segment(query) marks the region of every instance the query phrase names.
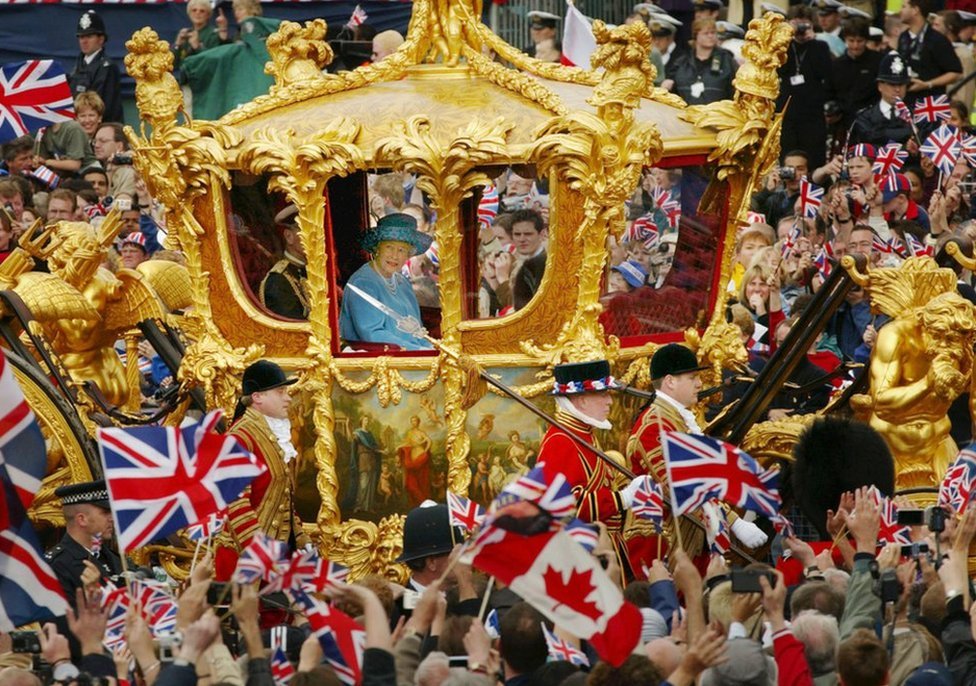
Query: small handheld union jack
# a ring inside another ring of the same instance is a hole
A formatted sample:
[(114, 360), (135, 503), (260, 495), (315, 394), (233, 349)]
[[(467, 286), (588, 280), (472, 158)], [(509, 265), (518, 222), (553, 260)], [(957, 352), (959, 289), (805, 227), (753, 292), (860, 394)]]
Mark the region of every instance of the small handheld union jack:
[(665, 431), (662, 437), (662, 446), (673, 494), (672, 508), (675, 516), (679, 516), (699, 507), (708, 500), (716, 499), (734, 506), (754, 511), (768, 517), (776, 515), (781, 507), (781, 500), (778, 490), (778, 470), (761, 468), (753, 458), (735, 446), (706, 436)]
[(504, 506), (519, 501), (525, 501), (532, 502), (555, 519), (566, 519), (575, 515), (577, 511), (577, 501), (565, 477), (561, 474), (556, 474), (551, 483), (548, 482), (542, 468), (537, 467), (504, 487), (502, 491), (496, 499), (495, 505)]
[(869, 490), (869, 495), (878, 507), (880, 516), (879, 541), (884, 543), (907, 544), (912, 543), (911, 536), (911, 528), (906, 525), (898, 525), (897, 520), (897, 507), (892, 499), (882, 494), (876, 487), (872, 486)]
[(920, 147), (920, 152), (931, 160), (934, 165), (944, 175), (948, 176), (952, 171), (959, 157), (962, 147), (954, 127), (942, 123), (935, 131), (934, 130)]
[(833, 266), (826, 249), (822, 248), (818, 252), (814, 260), (814, 265), (823, 281), (827, 280), (832, 272)]
[(800, 208), (802, 216), (806, 218), (815, 218), (821, 206), (824, 193), (824, 189), (803, 177), (799, 183)]
[(970, 167), (976, 166), (976, 136), (969, 134), (961, 137), (961, 154), (966, 160)]
[(911, 123), (914, 130), (914, 122), (911, 110), (901, 98), (895, 100), (894, 109), (895, 116), (909, 123)]
[(226, 522), (226, 511), (210, 514), (204, 521), (191, 526), (186, 529), (187, 536), (190, 541), (196, 542), (212, 538), (221, 532)]
[(657, 529), (661, 530), (664, 513), (664, 498), (660, 486), (648, 477), (636, 490), (631, 506), (631, 510), (634, 517), (651, 521)]
[(368, 18), (368, 14), (357, 4), (346, 25), (351, 28), (357, 27), (363, 24)]
[(799, 225), (795, 220), (791, 228), (783, 242), (781, 249), (781, 254), (784, 258), (789, 255), (801, 237), (802, 233)]
[(566, 661), (578, 666), (589, 666), (589, 660), (583, 652), (557, 636), (543, 623), (542, 627), (545, 637), (550, 658), (550, 661)]
[(660, 232), (650, 215), (644, 215), (634, 220), (627, 230), (624, 237), (624, 242), (641, 242), (647, 250), (652, 250), (659, 244)]
[(893, 248), (890, 242), (883, 239), (876, 234), (873, 234), (872, 239), (872, 250), (882, 254), (893, 254)]
[(717, 500), (713, 500), (703, 505), (702, 510), (705, 518), (706, 532), (706, 538), (709, 544), (711, 553), (722, 555), (729, 551), (731, 542), (725, 517)]
[(909, 153), (898, 143), (890, 143), (878, 149), (872, 168), (876, 182), (892, 173), (898, 172), (902, 167), (909, 157)]
[(575, 518), (564, 527), (567, 534), (589, 552), (592, 553), (599, 541), (599, 533), (594, 526), (585, 523)]
[(276, 686), (287, 686), (295, 673), (294, 667), (288, 659), (284, 651), (281, 646), (277, 646), (272, 655), (271, 664), (271, 672)]
[(955, 461), (946, 473), (939, 490), (938, 505), (948, 507), (957, 513), (962, 513), (972, 498), (976, 487), (976, 453), (969, 450), (961, 450)]
[(934, 246), (923, 244), (922, 241), (913, 234), (906, 232), (905, 237), (907, 246), (907, 250), (910, 256), (914, 257), (927, 256), (932, 257), (934, 254)]
[(0, 66), (0, 142), (5, 142), (39, 129), (45, 126), (74, 118), (72, 94), (64, 71), (56, 61), (48, 59), (11, 63)]
[(234, 582), (240, 584), (249, 584), (259, 580), (270, 580), (275, 573), (280, 573), (282, 568), (287, 562), (287, 547), (285, 543), (274, 539), (259, 531), (255, 533), (250, 542), (240, 555), (237, 565), (232, 577)]
[(947, 96), (943, 94), (935, 96), (930, 95), (923, 98), (916, 102), (914, 110), (914, 121), (917, 123), (935, 123), (950, 119), (951, 115), (951, 109), (949, 100)]
[(448, 491), (447, 496), (447, 501), (451, 525), (460, 527), (466, 531), (471, 531), (479, 526), (483, 523), (485, 516), (485, 511), (479, 504), (464, 497)]

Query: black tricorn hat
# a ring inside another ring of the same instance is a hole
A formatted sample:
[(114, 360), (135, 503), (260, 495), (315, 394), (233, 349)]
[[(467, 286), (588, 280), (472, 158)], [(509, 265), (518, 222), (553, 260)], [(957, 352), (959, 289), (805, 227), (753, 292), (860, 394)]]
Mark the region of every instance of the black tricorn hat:
[(705, 370), (709, 367), (699, 365), (696, 355), (690, 349), (683, 345), (675, 343), (670, 343), (659, 348), (652, 357), (650, 365), (652, 380), (660, 379), (668, 375), (676, 375)]
[(75, 36), (80, 37), (90, 35), (106, 35), (105, 25), (103, 19), (93, 10), (88, 10), (80, 16)]
[(288, 379), (280, 366), (273, 362), (266, 360), (260, 360), (253, 363), (244, 371), (242, 385), (242, 392), (245, 397), (253, 393), (270, 390), (283, 386), (291, 385), (297, 382), (296, 378)]
[(106, 483), (103, 479), (94, 481), (72, 484), (59, 487), (55, 490), (55, 496), (61, 499), (63, 506), (82, 504), (91, 504), (107, 510), (110, 506)]
[(616, 380), (612, 377), (610, 365), (606, 359), (593, 361), (561, 364), (554, 367), (554, 384), (552, 395), (566, 396), (592, 392), (608, 391), (618, 388)]
[(461, 540), (451, 528), (448, 506), (443, 504), (434, 504), (427, 506), (420, 506), (413, 509), (407, 514), (404, 524), (402, 554), (397, 558), (397, 562), (406, 562), (427, 557), (443, 555), (450, 553), (456, 542)]

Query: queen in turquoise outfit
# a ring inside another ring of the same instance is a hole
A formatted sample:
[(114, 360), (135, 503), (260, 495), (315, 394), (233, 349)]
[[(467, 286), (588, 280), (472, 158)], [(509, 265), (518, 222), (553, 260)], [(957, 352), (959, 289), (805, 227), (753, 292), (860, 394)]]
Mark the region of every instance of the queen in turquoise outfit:
[[(409, 279), (403, 274), (402, 269), (407, 259), (428, 249), (431, 244), (431, 238), (417, 230), (416, 220), (408, 214), (396, 213), (382, 217), (376, 226), (368, 230), (363, 237), (363, 247), (371, 256), (371, 260), (354, 272), (347, 283), (355, 286), (385, 305), (401, 316), (408, 316), (420, 321), (420, 310)], [(345, 288), (343, 295), (339, 324), (341, 337), (354, 348), (356, 342), (396, 345), (406, 350), (419, 350), (432, 348), (429, 342), (398, 329), (394, 319), (380, 311), (351, 289)]]

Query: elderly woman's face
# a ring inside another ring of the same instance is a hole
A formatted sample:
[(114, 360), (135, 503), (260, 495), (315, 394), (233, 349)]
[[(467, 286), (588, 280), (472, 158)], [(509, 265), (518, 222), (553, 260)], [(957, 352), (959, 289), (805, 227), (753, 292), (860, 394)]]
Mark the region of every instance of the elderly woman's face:
[(187, 13), (193, 26), (198, 29), (207, 25), (210, 20), (212, 11), (208, 3), (204, 2), (197, 2), (195, 3), (190, 3), (187, 8)]
[(412, 254), (413, 250), (413, 246), (408, 243), (397, 241), (386, 241), (379, 243), (377, 248), (374, 263), (380, 274), (387, 278), (391, 278), (395, 273), (400, 272), (406, 261)]

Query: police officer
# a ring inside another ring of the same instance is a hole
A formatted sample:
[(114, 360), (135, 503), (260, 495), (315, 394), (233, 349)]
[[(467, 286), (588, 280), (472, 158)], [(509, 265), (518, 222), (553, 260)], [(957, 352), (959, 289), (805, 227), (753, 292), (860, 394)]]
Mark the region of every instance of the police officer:
[[(45, 557), (61, 584), (69, 604), (74, 608), (76, 604), (76, 591), (91, 583), (102, 585), (122, 585), (122, 565), (120, 557), (112, 548), (114, 527), (105, 480), (60, 486), (54, 493), (62, 502), (66, 531), (61, 541), (46, 553)], [(64, 617), (59, 617), (56, 622), (59, 631), (68, 637), (73, 657), (80, 657), (80, 644), (68, 628)]]
[(877, 88), (881, 96), (878, 102), (857, 115), (850, 137), (852, 143), (869, 143), (877, 147), (886, 145), (890, 140), (905, 145), (913, 136), (912, 125), (897, 113), (896, 102), (905, 98), (907, 87), (911, 80), (907, 65), (902, 57), (897, 52), (890, 52), (882, 58), (877, 77)]
[[(451, 552), (462, 539), (461, 530), (451, 526), (449, 513), (447, 505), (427, 501), (409, 512), (404, 523), (403, 543), (402, 552), (397, 561), (405, 564), (411, 571), (404, 594), (397, 600), (393, 620), (394, 624), (400, 615), (409, 617), (419, 598), (429, 585), (441, 578), (450, 565)], [(453, 610), (453, 614), (464, 614), (477, 615), (480, 608), (480, 601), (474, 593), (471, 583), (469, 569), (461, 565), (455, 565), (455, 577), (458, 583), (459, 603)]]
[(107, 55), (104, 48), (107, 38), (103, 19), (93, 10), (88, 10), (80, 17), (76, 33), (81, 53), (77, 59), (74, 69), (68, 78), (69, 85), (73, 96), (86, 91), (96, 91), (105, 103), (103, 122), (122, 122), (123, 118), (120, 85), (120, 71)]
[(66, 526), (66, 533), (60, 542), (44, 555), (63, 586), (68, 602), (74, 605), (75, 591), (83, 586), (83, 576), (86, 581), (114, 582), (119, 579), (122, 569), (120, 557), (112, 548), (114, 525), (111, 513), (106, 485), (104, 480), (61, 486), (54, 493), (61, 499)]

